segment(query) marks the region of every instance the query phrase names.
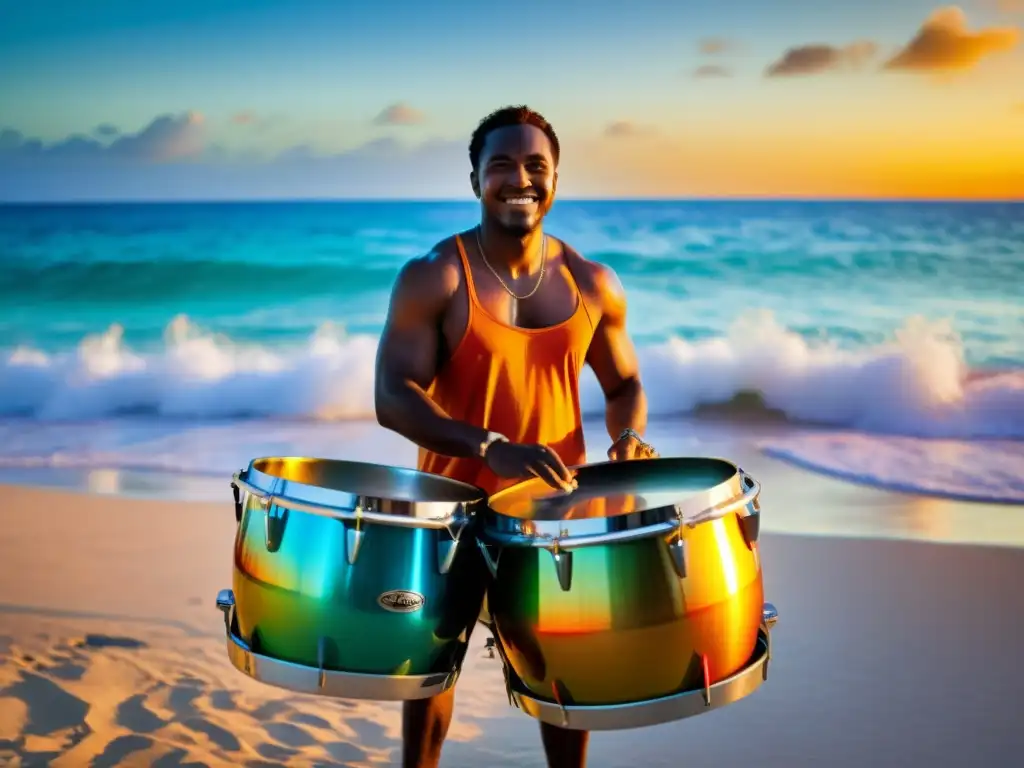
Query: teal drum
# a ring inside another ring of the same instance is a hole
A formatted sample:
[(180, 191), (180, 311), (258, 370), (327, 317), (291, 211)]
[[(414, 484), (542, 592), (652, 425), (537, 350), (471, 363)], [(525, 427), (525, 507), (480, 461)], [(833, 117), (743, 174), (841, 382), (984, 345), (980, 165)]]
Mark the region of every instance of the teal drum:
[(630, 728), (677, 720), (729, 704), (749, 694), (765, 680), (770, 649), (769, 631), (778, 614), (764, 599), (759, 549), (760, 487), (754, 479), (727, 460), (702, 458), (665, 458), (589, 465), (573, 469), (578, 487), (568, 494), (532, 478), (491, 496), (477, 540), (493, 574), (488, 600), (494, 645), (504, 663), (510, 700), (538, 719), (565, 727), (592, 730)]
[(473, 527), (486, 498), (479, 488), (414, 470), (355, 462), (283, 457), (256, 459), (233, 479), (237, 528), (234, 546), (233, 589), (221, 591), (216, 600), (224, 614), (229, 657), (238, 670), (271, 686), (344, 698), (386, 700), (409, 700), (437, 695), (456, 683), (472, 629), (481, 611), (488, 576), (484, 558), (475, 543)]

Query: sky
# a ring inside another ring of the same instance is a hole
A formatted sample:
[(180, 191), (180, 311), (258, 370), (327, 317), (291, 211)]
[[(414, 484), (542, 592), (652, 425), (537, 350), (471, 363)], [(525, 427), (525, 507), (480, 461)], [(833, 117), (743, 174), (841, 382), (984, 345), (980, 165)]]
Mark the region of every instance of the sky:
[(531, 0), (485, 5), (476, 0), (390, 0), (379, 4), (354, 0), (148, 0), (36, 0), (0, 4), (0, 200), (328, 198), (470, 199), (467, 143), (483, 115), (503, 105), (526, 103), (551, 120), (562, 142), (559, 191), (563, 198), (670, 197), (931, 198), (1024, 199), (1024, 0), (967, 0), (958, 7), (920, 0), (756, 0), (584, 2), (580, 0)]

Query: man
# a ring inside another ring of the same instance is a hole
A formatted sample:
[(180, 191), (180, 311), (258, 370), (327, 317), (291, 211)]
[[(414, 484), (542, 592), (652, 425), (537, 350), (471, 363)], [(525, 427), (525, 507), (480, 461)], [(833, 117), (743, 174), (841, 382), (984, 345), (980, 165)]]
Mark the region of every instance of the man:
[[(555, 200), (560, 145), (553, 129), (541, 115), (523, 106), (502, 108), (483, 119), (470, 142), (471, 185), (482, 206), (480, 225), (438, 243), (430, 254), (407, 262), (396, 280), (378, 353), (375, 396), (378, 422), (419, 445), (419, 469), (476, 485), (489, 494), (520, 480), (537, 475), (556, 488), (570, 490), (574, 481), (568, 467), (586, 463), (579, 397), (579, 375), (585, 362), (593, 369), (606, 397), (606, 427), (613, 442), (607, 453), (613, 461), (657, 455), (643, 440), (647, 408), (634, 347), (626, 332), (626, 302), (621, 285), (612, 270), (585, 259), (565, 244), (544, 234), (541, 224)], [(452, 714), (454, 692), (404, 705), (403, 761), (406, 768), (437, 767)], [(541, 736), (550, 767), (585, 766), (588, 734), (541, 724)]]

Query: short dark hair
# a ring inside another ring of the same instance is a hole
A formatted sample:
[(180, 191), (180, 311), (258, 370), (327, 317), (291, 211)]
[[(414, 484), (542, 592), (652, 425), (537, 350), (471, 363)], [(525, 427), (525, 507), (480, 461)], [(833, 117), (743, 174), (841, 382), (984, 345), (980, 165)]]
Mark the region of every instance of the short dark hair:
[(543, 131), (550, 141), (554, 163), (558, 165), (560, 150), (560, 145), (556, 134), (550, 123), (539, 113), (524, 105), (516, 105), (501, 108), (487, 115), (479, 124), (472, 135), (469, 147), (469, 154), (472, 167), (474, 171), (478, 169), (480, 159), (487, 136), (492, 132), (501, 128), (523, 125), (531, 125)]

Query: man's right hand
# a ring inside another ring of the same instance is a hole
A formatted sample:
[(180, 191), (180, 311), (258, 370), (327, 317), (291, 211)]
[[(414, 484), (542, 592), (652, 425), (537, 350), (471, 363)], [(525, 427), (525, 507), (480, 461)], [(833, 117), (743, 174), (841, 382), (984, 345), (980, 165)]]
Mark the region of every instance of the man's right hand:
[(539, 477), (554, 488), (569, 492), (577, 486), (572, 474), (554, 450), (544, 445), (518, 444), (505, 441), (497, 441), (488, 446), (484, 459), (487, 466), (496, 475), (507, 478), (523, 478), (534, 476)]

